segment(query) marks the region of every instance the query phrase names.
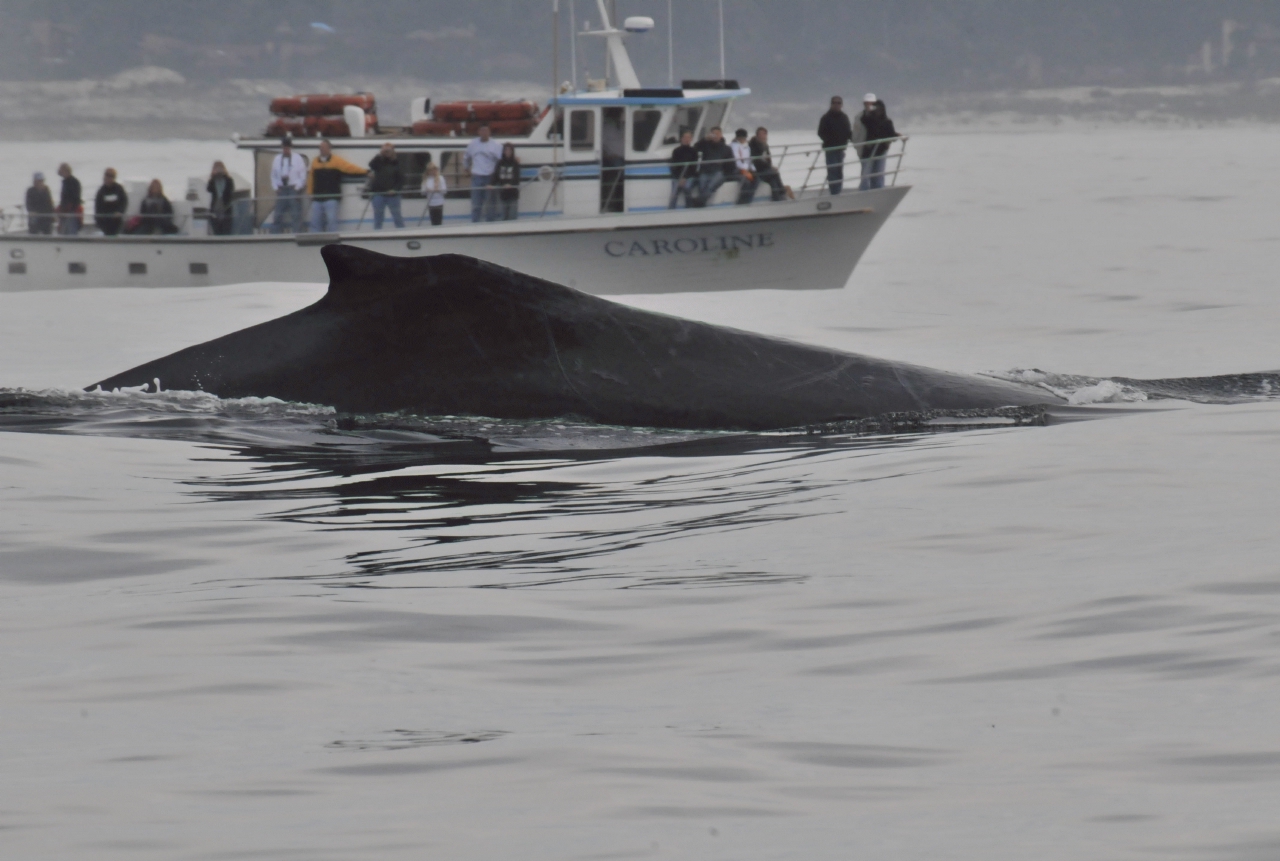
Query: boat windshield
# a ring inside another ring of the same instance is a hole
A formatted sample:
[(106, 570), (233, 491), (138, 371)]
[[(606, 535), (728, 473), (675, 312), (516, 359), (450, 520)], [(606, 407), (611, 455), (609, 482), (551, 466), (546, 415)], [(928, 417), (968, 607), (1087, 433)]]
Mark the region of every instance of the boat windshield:
[(700, 105), (682, 105), (674, 112), (671, 123), (664, 138), (664, 144), (678, 144), (681, 135), (686, 131), (692, 133), (696, 140), (700, 119), (704, 108)]

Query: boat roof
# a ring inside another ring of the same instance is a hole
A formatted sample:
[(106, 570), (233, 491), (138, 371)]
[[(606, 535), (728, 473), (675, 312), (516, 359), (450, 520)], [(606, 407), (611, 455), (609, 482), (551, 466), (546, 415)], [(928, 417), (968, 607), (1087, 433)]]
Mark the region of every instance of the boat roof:
[(743, 97), (751, 94), (750, 88), (690, 90), (675, 88), (614, 89), (599, 91), (583, 91), (561, 94), (552, 98), (551, 102), (562, 106), (587, 105), (671, 105), (694, 104)]

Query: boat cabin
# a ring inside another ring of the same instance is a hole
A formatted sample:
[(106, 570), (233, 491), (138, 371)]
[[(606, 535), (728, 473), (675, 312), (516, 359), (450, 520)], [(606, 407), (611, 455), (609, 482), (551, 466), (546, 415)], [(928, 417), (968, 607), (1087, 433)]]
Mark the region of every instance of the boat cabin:
[[(628, 88), (596, 89), (560, 94), (542, 110), (530, 101), (449, 103), (434, 106), (424, 97), (412, 101), (412, 125), (388, 130), (366, 119), (376, 107), (368, 97), (369, 113), (361, 106), (344, 105), (347, 115), (344, 120), (276, 117), (269, 128), (270, 137), (236, 139), (237, 146), (255, 152), (255, 224), (269, 220), (275, 202), (270, 183), (271, 164), (285, 132), (293, 135), (293, 150), (310, 160), (326, 136), (339, 156), (364, 167), (387, 141), (393, 143), (404, 165), (403, 215), (410, 224), (425, 223), (426, 203), (419, 190), (429, 164), (437, 164), (448, 186), (444, 214), (446, 222), (470, 221), (471, 176), (462, 154), (481, 125), (490, 125), (495, 141), (514, 144), (522, 166), (519, 217), (579, 216), (666, 209), (670, 190), (669, 158), (683, 131), (691, 131), (697, 140), (714, 126), (724, 126), (735, 99), (751, 94), (734, 81), (685, 81), (680, 88)], [(340, 209), (342, 231), (371, 227), (371, 209), (363, 178), (347, 177)], [(732, 200), (732, 188), (722, 191), (725, 203)]]

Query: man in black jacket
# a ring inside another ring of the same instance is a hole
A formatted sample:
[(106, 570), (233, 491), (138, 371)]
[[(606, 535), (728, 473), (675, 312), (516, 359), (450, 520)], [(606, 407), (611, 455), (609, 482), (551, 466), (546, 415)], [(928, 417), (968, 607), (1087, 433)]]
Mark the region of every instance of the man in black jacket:
[(390, 209), (396, 228), (401, 229), (405, 226), (401, 211), (400, 191), (404, 183), (404, 175), (394, 145), (389, 141), (384, 143), (378, 155), (370, 161), (370, 191), (372, 195), (373, 223), (374, 230), (381, 230), (386, 210)]
[(62, 179), (60, 201), (58, 207), (58, 232), (62, 235), (78, 235), (81, 226), (83, 211), (82, 187), (80, 182), (73, 174), (69, 164), (64, 163), (59, 166), (58, 174)]
[(719, 127), (713, 127), (705, 138), (693, 148), (699, 155), (697, 207), (705, 207), (728, 176), (736, 175), (735, 159), (732, 150), (724, 139), (722, 131)]
[(126, 191), (117, 181), (117, 172), (112, 168), (107, 168), (104, 172), (103, 183), (95, 197), (95, 223), (105, 236), (114, 236), (119, 234), (123, 225), (123, 214), (127, 211), (128, 199)]
[(771, 152), (768, 143), (768, 129), (760, 126), (756, 131), (756, 135), (749, 141), (749, 147), (757, 180), (768, 184), (771, 189), (771, 200), (778, 201), (785, 199), (786, 192), (778, 170), (772, 165)]
[(843, 182), (843, 167), (847, 146), (853, 136), (852, 126), (848, 117), (843, 111), (843, 99), (839, 96), (835, 96), (831, 99), (829, 111), (823, 115), (818, 126), (818, 134), (824, 148), (828, 170), (828, 180), (831, 194), (836, 195), (841, 193)]
[(36, 171), (33, 176), (33, 185), (27, 190), (25, 200), (28, 222), (28, 232), (32, 234), (51, 234), (54, 221), (54, 214), (55, 210), (50, 189), (46, 184), (44, 174)]
[(695, 205), (698, 152), (692, 145), (692, 131), (683, 131), (680, 137), (680, 144), (675, 148), (669, 161), (672, 182), (668, 209), (676, 208), (679, 197), (683, 194), (686, 208)]

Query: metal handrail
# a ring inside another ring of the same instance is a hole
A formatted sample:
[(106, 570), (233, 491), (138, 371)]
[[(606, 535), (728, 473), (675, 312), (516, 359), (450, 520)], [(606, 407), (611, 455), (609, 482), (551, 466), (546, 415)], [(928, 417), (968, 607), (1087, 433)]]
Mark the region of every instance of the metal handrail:
[[(830, 195), (830, 181), (826, 174), (825, 154), (829, 151), (847, 150), (847, 146), (829, 148), (813, 144), (782, 144), (770, 147), (771, 166), (785, 182), (784, 169), (796, 180), (788, 189), (798, 198)], [(896, 136), (851, 144), (856, 149), (888, 143), (889, 149), (884, 155), (871, 158), (885, 161), (884, 169), (867, 175), (872, 178), (883, 178), (885, 186), (896, 185), (906, 147), (907, 136)], [(548, 181), (551, 185), (544, 207), (535, 217), (549, 217), (548, 208), (566, 174), (565, 165), (544, 165), (539, 176), (521, 179), (520, 187)], [(26, 233), (30, 215), (20, 203), (10, 211), (0, 209), (0, 233)], [(644, 164), (648, 167), (691, 167), (699, 169), (707, 165), (723, 165), (737, 162), (737, 157), (690, 162), (651, 161)], [(175, 214), (172, 221), (184, 234), (195, 222), (205, 221), (210, 217), (201, 204), (193, 215)], [(82, 216), (82, 233), (95, 236), (94, 213), (87, 211)], [(373, 195), (363, 193), (364, 208), (355, 230), (362, 231)], [(274, 195), (270, 198), (239, 197), (234, 203), (246, 205), (254, 211), (260, 200), (275, 200)], [(269, 233), (271, 229), (269, 220), (253, 228), (252, 234)], [(864, 177), (858, 173), (844, 180), (853, 186)], [(870, 160), (858, 157), (847, 164), (859, 165)], [(449, 191), (471, 190), (469, 186), (453, 186)], [(495, 191), (505, 186), (491, 185), (482, 188)], [(411, 189), (401, 189), (399, 193), (418, 191)], [(762, 199), (758, 205), (767, 205), (770, 201)], [(305, 196), (300, 199), (300, 205), (309, 200)], [(622, 165), (620, 169), (625, 170), (633, 165)], [(53, 228), (56, 234), (56, 214)], [(544, 168), (550, 168), (549, 176)]]

